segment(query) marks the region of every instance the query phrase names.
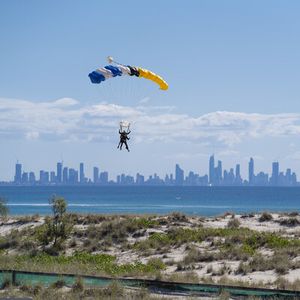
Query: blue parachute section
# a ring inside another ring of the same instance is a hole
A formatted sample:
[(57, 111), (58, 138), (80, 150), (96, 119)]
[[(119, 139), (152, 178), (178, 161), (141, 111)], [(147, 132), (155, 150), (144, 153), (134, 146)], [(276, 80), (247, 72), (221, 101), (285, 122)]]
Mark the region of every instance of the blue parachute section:
[(98, 84), (102, 82), (103, 81), (105, 81), (105, 77), (101, 74), (96, 71), (92, 71), (94, 72), (89, 73), (89, 75), (88, 75), (92, 83), (97, 83), (95, 84), (99, 83)]
[(110, 65), (106, 66), (105, 65), (105, 69), (106, 69), (112, 72), (113, 77), (120, 76), (122, 75), (122, 71), (117, 67)]

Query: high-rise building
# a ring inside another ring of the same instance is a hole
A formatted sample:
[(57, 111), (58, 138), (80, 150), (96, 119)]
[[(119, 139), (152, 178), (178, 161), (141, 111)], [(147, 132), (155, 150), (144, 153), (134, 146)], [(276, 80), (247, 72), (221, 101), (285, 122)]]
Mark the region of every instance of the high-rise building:
[(19, 184), (22, 182), (22, 164), (21, 164), (17, 162), (15, 166), (15, 170), (14, 183)]
[(265, 186), (269, 184), (269, 178), (268, 174), (267, 174), (263, 172), (259, 172), (255, 177), (255, 185), (261, 186)]
[(242, 180), (240, 172), (240, 164), (238, 164), (236, 165), (235, 180), (235, 184), (240, 185), (242, 184)]
[(56, 176), (54, 171), (51, 171), (50, 174), (50, 181), (51, 183), (55, 183), (56, 181)]
[(62, 181), (62, 169), (63, 165), (62, 162), (58, 162), (57, 165), (57, 170), (56, 181), (57, 183), (61, 183)]
[(252, 157), (251, 157), (249, 162), (248, 173), (248, 180), (250, 185), (253, 185), (255, 180), (254, 169), (254, 161)]
[(145, 180), (143, 175), (142, 175), (138, 173), (136, 175), (136, 184), (139, 185), (143, 185)]
[(69, 172), (68, 167), (64, 167), (63, 169), (62, 182), (65, 184), (69, 183), (68, 182), (68, 178), (69, 180), (68, 174)]
[(84, 164), (82, 163), (80, 163), (80, 174), (79, 179), (80, 177), (80, 183), (84, 183), (85, 181), (84, 166)]
[(104, 171), (106, 172), (101, 172), (99, 178), (101, 184), (108, 184), (108, 172)]
[(175, 171), (175, 184), (178, 185), (183, 185), (184, 181), (184, 171), (182, 170), (178, 164), (176, 164)]
[(293, 172), (291, 176), (291, 179), (292, 185), (296, 185), (297, 183), (297, 177), (295, 172)]
[(27, 172), (23, 172), (22, 177), (22, 181), (21, 179), (22, 183), (23, 184), (28, 184), (29, 180), (29, 177)]
[(277, 162), (273, 162), (272, 165), (272, 175), (270, 179), (270, 183), (275, 186), (279, 184), (279, 163)]
[(286, 185), (292, 185), (292, 172), (290, 168), (289, 167), (286, 171), (285, 177)]
[(39, 179), (40, 184), (48, 184), (49, 182), (49, 172), (42, 170), (40, 170), (40, 181)]
[(94, 183), (98, 183), (99, 181), (99, 168), (98, 167), (94, 167), (93, 170), (93, 181)]
[(215, 176), (213, 183), (217, 185), (221, 184), (222, 180), (222, 163), (219, 159), (218, 162), (218, 164), (216, 168), (215, 169), (214, 177)]
[(214, 184), (215, 180), (215, 172), (214, 159), (214, 155), (212, 155), (211, 157), (210, 155), (209, 162), (209, 182), (210, 184)]
[(70, 168), (69, 170), (69, 174), (68, 183), (75, 184), (79, 183), (78, 182), (78, 171), (74, 170), (76, 169)]
[(35, 184), (36, 179), (35, 176), (34, 172), (30, 172), (29, 175), (29, 183), (31, 184)]

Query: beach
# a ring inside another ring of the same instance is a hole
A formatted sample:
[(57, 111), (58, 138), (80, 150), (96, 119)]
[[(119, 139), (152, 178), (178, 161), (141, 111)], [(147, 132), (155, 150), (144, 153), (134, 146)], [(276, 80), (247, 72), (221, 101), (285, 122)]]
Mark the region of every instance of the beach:
[[(100, 268), (96, 265), (91, 266), (88, 258), (74, 266), (76, 258), (61, 265), (55, 261), (46, 265), (34, 259), (46, 251), (49, 256), (75, 257), (79, 253), (84, 253), (89, 257), (105, 255), (119, 268), (115, 273), (119, 276), (145, 278), (153, 278), (163, 280), (186, 282), (198, 282), (223, 283), (248, 286), (275, 288), (300, 288), (300, 243), (298, 238), (300, 233), (300, 216), (296, 213), (272, 213), (236, 215), (229, 213), (216, 217), (187, 216), (180, 213), (175, 213), (163, 216), (149, 215), (82, 215), (70, 214), (69, 218), (74, 225), (69, 235), (56, 251), (52, 253), (36, 238), (37, 234), (45, 224), (45, 216), (10, 217), (1, 223), (0, 229), (1, 243), (1, 268), (14, 268), (31, 271), (37, 271), (74, 272), (78, 274), (104, 275), (113, 275), (112, 268), (100, 264)], [(28, 261), (22, 260), (17, 264), (14, 258), (29, 255)]]

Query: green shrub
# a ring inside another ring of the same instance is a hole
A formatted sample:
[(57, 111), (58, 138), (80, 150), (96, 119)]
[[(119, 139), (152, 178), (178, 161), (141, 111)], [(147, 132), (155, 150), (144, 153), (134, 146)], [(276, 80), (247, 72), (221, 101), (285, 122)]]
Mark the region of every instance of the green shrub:
[(76, 293), (81, 292), (84, 290), (84, 284), (82, 278), (78, 277), (75, 282), (72, 286), (72, 291)]
[(171, 222), (189, 222), (188, 218), (183, 213), (179, 212), (172, 212), (174, 213), (170, 213), (172, 214), (168, 216), (168, 220)]
[(240, 262), (238, 267), (235, 272), (235, 274), (240, 274), (245, 275), (249, 273), (250, 271), (251, 273), (251, 269), (247, 263), (241, 262)]
[(294, 217), (291, 217), (291, 218), (280, 220), (280, 225), (290, 227), (294, 227), (299, 225), (300, 223), (298, 219)]
[(153, 258), (149, 259), (149, 260), (147, 264), (149, 267), (154, 269), (155, 270), (163, 270), (167, 267), (166, 266), (160, 258)]
[(263, 212), (261, 216), (259, 218), (259, 222), (264, 222), (273, 220), (273, 218), (271, 214), (267, 212)]
[(57, 289), (64, 287), (66, 284), (64, 280), (62, 279), (60, 279), (58, 280), (51, 285), (52, 288), (56, 288)]
[(241, 224), (239, 220), (235, 218), (234, 218), (230, 220), (229, 220), (227, 224), (227, 227), (230, 228), (239, 228), (239, 227)]

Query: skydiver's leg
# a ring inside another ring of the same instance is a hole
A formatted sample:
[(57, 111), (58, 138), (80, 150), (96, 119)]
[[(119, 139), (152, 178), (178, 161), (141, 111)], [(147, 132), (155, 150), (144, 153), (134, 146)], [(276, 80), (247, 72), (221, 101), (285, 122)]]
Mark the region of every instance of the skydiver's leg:
[(122, 150), (123, 142), (121, 140), (120, 145), (120, 150)]
[(117, 149), (120, 147), (121, 143), (121, 141), (119, 141), (119, 143), (117, 147)]
[(130, 151), (128, 147), (127, 141), (123, 142), (125, 143), (126, 148), (128, 152)]

